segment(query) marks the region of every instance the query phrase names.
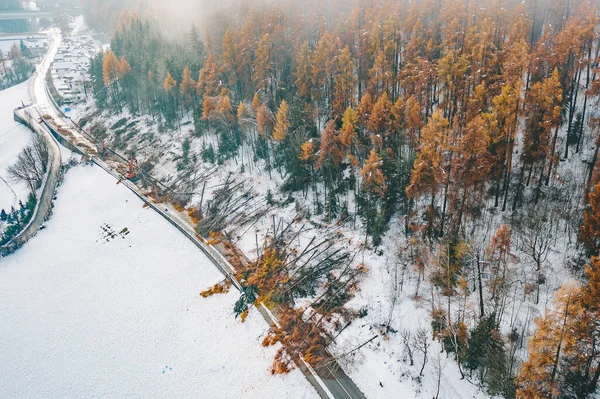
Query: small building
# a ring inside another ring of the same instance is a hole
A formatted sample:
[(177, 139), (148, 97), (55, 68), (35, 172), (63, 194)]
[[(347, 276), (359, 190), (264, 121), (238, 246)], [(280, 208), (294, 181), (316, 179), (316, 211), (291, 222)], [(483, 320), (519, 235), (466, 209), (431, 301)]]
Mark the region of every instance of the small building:
[(75, 65), (73, 62), (67, 61), (63, 61), (54, 63), (52, 69), (55, 71), (59, 78), (62, 78), (71, 71), (75, 69)]

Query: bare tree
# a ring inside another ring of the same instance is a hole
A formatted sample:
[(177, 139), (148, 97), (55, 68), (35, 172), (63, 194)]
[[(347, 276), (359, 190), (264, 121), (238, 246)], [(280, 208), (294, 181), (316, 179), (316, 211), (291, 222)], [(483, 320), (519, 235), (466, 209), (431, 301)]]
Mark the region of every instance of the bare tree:
[(414, 366), (414, 349), (415, 349), (413, 341), (414, 338), (410, 330), (406, 329), (402, 329), (400, 333), (403, 341), (404, 348), (408, 357), (410, 362), (410, 366)]
[(48, 166), (48, 149), (47, 144), (44, 139), (36, 134), (32, 144), (28, 146), (18, 155), (17, 160), (13, 165), (8, 168), (8, 173), (12, 180), (25, 182), (32, 192), (36, 190), (42, 182)]
[(518, 216), (513, 223), (517, 236), (517, 242), (518, 248), (530, 256), (536, 265), (536, 271), (540, 270), (548, 255), (556, 243), (557, 237), (556, 230), (559, 226), (559, 214), (560, 210), (551, 205), (543, 206), (532, 206), (527, 209), (525, 213)]
[(435, 399), (438, 399), (439, 397), (441, 382), (442, 375), (443, 373), (443, 369), (445, 368), (445, 364), (446, 363), (442, 364), (441, 356), (438, 354), (435, 358), (435, 363), (434, 361), (433, 368), (435, 373), (436, 379), (436, 392)]
[(419, 376), (423, 376), (423, 372), (428, 359), (427, 357), (430, 344), (429, 337), (429, 332), (424, 328), (419, 328), (416, 335), (415, 340), (415, 349), (423, 354), (423, 362), (422, 366), (420, 370)]
[(546, 281), (542, 271), (542, 266), (545, 262), (550, 252), (556, 243), (557, 237), (555, 230), (558, 226), (557, 210), (550, 206), (536, 205), (538, 206), (531, 206), (527, 209), (525, 214), (519, 216), (513, 223), (517, 236), (518, 248), (530, 257), (535, 264), (536, 279), (535, 284), (537, 293), (535, 303), (537, 304), (539, 300), (539, 295), (540, 285)]

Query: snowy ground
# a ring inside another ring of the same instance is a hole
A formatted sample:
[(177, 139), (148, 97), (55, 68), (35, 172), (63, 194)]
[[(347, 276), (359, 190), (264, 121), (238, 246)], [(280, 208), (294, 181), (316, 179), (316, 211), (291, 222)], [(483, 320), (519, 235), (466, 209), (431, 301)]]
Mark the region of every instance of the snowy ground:
[(21, 150), (28, 145), (32, 138), (32, 134), (30, 130), (24, 126), (14, 121), (13, 112), (14, 108), (20, 106), (22, 100), (25, 104), (29, 102), (28, 86), (29, 82), (25, 82), (5, 90), (0, 91), (0, 209), (4, 208), (8, 210), (12, 206), (18, 207), (19, 200), (27, 200), (28, 190), (27, 185), (20, 183), (15, 183), (10, 180), (7, 173), (7, 169), (16, 159)]
[(316, 393), (298, 370), (284, 376), (271, 376), (268, 369), (276, 348), (263, 348), (260, 343), (267, 327), (257, 312), (252, 312), (244, 325), (233, 318), (232, 309), (236, 292), (203, 299), (197, 294), (223, 278), (195, 246), (155, 213), (143, 207), (141, 201), (99, 168), (80, 166), (68, 172), (59, 192), (53, 216), (43, 230), (21, 250), (0, 262), (0, 337), (0, 397), (91, 397), (314, 398)]

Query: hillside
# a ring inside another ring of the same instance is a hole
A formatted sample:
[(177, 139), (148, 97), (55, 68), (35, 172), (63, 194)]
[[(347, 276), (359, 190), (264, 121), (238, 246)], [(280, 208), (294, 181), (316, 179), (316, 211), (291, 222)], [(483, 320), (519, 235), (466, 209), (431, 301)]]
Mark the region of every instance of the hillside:
[(327, 361), (327, 348), (368, 397), (389, 397), (400, 392), (416, 397), (474, 397), (481, 395), (512, 397), (587, 397), (595, 392), (600, 371), (597, 323), (600, 312), (595, 302), (600, 226), (598, 155), (599, 36), (596, 4), (589, 1), (512, 2), (447, 0), (405, 4), (401, 1), (373, 0), (365, 2), (329, 2), (325, 5), (287, 2), (231, 6), (231, 18), (222, 18), (210, 33), (191, 25), (182, 41), (162, 34), (159, 17), (130, 10), (121, 13), (109, 50), (94, 57), (90, 69), (93, 98), (74, 106), (75, 119), (93, 136), (113, 150), (136, 157), (142, 174), (160, 179), (160, 186), (148, 178), (146, 187), (160, 200), (173, 202), (197, 221), (197, 233), (238, 250), (238, 276), (246, 289), (233, 308), (244, 317), (258, 302), (266, 302), (288, 321), (271, 337), (297, 349), (274, 357), (273, 372), (287, 373), (301, 355), (317, 368)]

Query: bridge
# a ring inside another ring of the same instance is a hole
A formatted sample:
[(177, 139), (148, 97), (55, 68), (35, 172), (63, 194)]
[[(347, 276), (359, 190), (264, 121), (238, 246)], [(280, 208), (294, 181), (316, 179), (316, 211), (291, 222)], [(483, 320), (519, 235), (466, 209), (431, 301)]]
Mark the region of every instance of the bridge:
[(28, 20), (34, 18), (51, 18), (55, 15), (51, 12), (39, 11), (18, 11), (16, 12), (0, 12), (0, 20)]

